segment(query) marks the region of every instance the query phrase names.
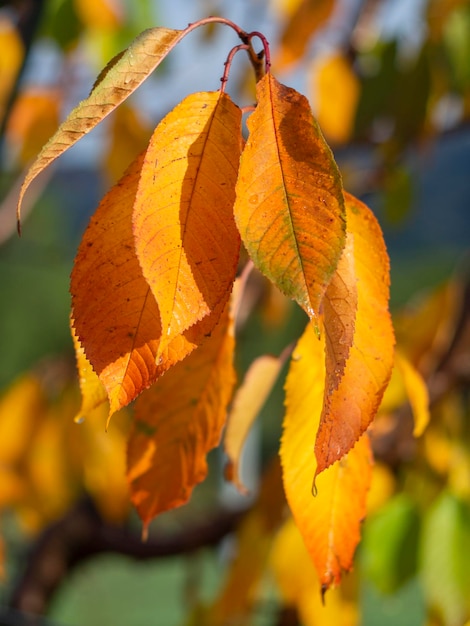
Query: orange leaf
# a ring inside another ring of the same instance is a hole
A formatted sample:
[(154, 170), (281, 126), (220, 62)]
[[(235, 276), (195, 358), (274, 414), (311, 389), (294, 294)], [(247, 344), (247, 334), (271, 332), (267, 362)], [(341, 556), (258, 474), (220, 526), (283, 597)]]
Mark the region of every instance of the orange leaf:
[[(325, 388), (324, 405), (315, 445), (315, 452), (317, 459), (317, 474), (322, 471), (349, 451), (374, 418), (391, 375), (394, 356), (394, 334), (388, 306), (389, 298), (389, 261), (379, 224), (368, 207), (349, 194), (345, 194), (347, 213), (348, 234), (352, 236), (354, 255), (350, 255), (350, 263), (354, 262), (354, 270), (357, 282), (357, 308), (353, 342), (346, 362), (340, 379)], [(331, 317), (325, 308), (325, 332), (330, 332)], [(341, 279), (347, 284), (352, 278), (345, 275), (342, 264), (339, 268)], [(344, 307), (354, 306), (354, 298), (352, 302), (344, 301)]]
[(163, 28), (151, 28), (140, 34), (128, 48), (112, 59), (99, 76), (89, 96), (74, 108), (45, 146), (44, 146), (29, 170), (22, 185), (18, 202), (18, 217), (24, 195), (31, 182), (50, 164), (90, 131), (138, 88), (174, 47), (185, 35), (186, 31)]
[(323, 301), (326, 348), (326, 391), (328, 395), (337, 388), (344, 372), (345, 367), (354, 338), (355, 322), (357, 310), (357, 289), (354, 258), (353, 235), (349, 232), (346, 239), (346, 244), (336, 270), (328, 287)]
[(269, 73), (258, 84), (258, 106), (247, 122), (250, 133), (242, 155), (236, 191), (235, 216), (244, 243), (256, 266), (286, 295), (296, 300), (311, 318), (318, 313), (322, 298), (338, 262), (345, 240), (344, 204), (340, 174), (330, 151), (312, 114), (307, 99), (294, 90), (279, 84)]
[(360, 537), (360, 525), (366, 511), (366, 497), (371, 479), (371, 454), (368, 436), (364, 434), (346, 456), (332, 465), (315, 479), (316, 496), (312, 495), (312, 481), (318, 469), (313, 449), (313, 444), (318, 427), (323, 402), (325, 373), (324, 360), (324, 341), (316, 338), (310, 323), (295, 349), (286, 382), (286, 412), (280, 452), (283, 469), (283, 477), (286, 496), (295, 520), (315, 565), (323, 591), (340, 582), (342, 571), (351, 569), (354, 552)]
[[(132, 231), (132, 211), (143, 158), (141, 154), (132, 164), (122, 178), (103, 199), (83, 236), (76, 258), (71, 277), (71, 286), (74, 326), (75, 332), (88, 360), (105, 388), (110, 402), (110, 415), (133, 400), (171, 366), (191, 352), (214, 326), (210, 316), (174, 339), (156, 361), (161, 335), (160, 313), (156, 302), (144, 277), (134, 249), (134, 239)], [(213, 312), (217, 319), (220, 314), (220, 308)]]
[(235, 277), (240, 245), (233, 215), (234, 191), (241, 148), (241, 111), (223, 92), (191, 94), (163, 119), (155, 131), (146, 153), (135, 203), (133, 219), (136, 250), (143, 273), (159, 306), (162, 325), (162, 340), (159, 351), (176, 336), (212, 312), (216, 306), (226, 301)]
[(237, 487), (242, 493), (247, 491), (241, 480), (239, 473), (239, 467), (244, 443), (249, 432), (251, 426), (263, 406), (276, 382), (282, 367), (288, 355), (286, 352), (280, 357), (265, 355), (254, 360), (250, 366), (241, 385), (234, 398), (227, 422), (224, 438), (224, 447), (229, 460), (226, 470), (226, 475)]
[(211, 336), (201, 346), (182, 362), (175, 366), (150, 389), (139, 398), (135, 406), (135, 419), (128, 446), (128, 478), (131, 490), (131, 498), (146, 528), (154, 516), (162, 512), (181, 505), (188, 501), (195, 485), (203, 480), (207, 473), (206, 454), (213, 448), (218, 445), (235, 380), (233, 361), (234, 342), (232, 323), (226, 310)]

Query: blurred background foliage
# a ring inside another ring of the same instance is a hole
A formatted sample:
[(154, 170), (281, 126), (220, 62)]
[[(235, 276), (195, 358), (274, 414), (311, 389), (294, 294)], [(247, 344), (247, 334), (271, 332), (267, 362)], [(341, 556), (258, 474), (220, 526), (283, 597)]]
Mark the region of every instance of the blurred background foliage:
[[(24, 548), (41, 530), (62, 517), (85, 492), (107, 524), (122, 524), (130, 517), (124, 477), (125, 435), (129, 416), (123, 412), (115, 428), (104, 434), (105, 415), (98, 413), (79, 427), (72, 421), (79, 408), (69, 327), (68, 279), (81, 233), (101, 196), (145, 145), (157, 121), (188, 92), (217, 88), (233, 35), (221, 27), (206, 27), (185, 39), (134, 97), (43, 175), (27, 198), (21, 241), (16, 236), (15, 209), (18, 186), (30, 162), (70, 109), (87, 94), (99, 70), (143, 29), (156, 24), (176, 28), (211, 14), (227, 16), (247, 31), (260, 30), (270, 39), (275, 76), (306, 94), (340, 165), (346, 188), (366, 201), (379, 216), (392, 261), (392, 297), (399, 350), (428, 384), (426, 398), (413, 377), (398, 367), (374, 429), (375, 477), (356, 567), (342, 588), (329, 594), (323, 610), (313, 574), (293, 526), (266, 525), (266, 518), (277, 519), (281, 499), (262, 500), (272, 478), (261, 479), (261, 471), (278, 448), (282, 415), (282, 379), (265, 405), (250, 443), (251, 484), (260, 499), (238, 528), (238, 559), (230, 570), (235, 540), (226, 538), (221, 548), (141, 564), (117, 555), (100, 556), (73, 571), (64, 581), (49, 608), (51, 623), (73, 626), (81, 624), (297, 624), (330, 624), (462, 626), (469, 623), (470, 473), (469, 387), (470, 355), (468, 260), (470, 179), (468, 172), (470, 148), (470, 3), (466, 0), (179, 0), (14, 0), (0, 3), (0, 193), (0, 388), (0, 500), (6, 548), (3, 600), (7, 604), (27, 559)], [(279, 352), (301, 333), (304, 316), (258, 278), (247, 291), (246, 320), (239, 330), (239, 377), (257, 355)], [(221, 502), (233, 509), (246, 506), (219, 478), (222, 460), (216, 451), (210, 458), (214, 471), (187, 508), (162, 516), (156, 527), (180, 530), (207, 518)], [(236, 56), (227, 89), (241, 106), (253, 102), (254, 82), (249, 66)], [(420, 439), (412, 438), (411, 414), (416, 419), (430, 400), (431, 420)], [(12, 614), (1, 623), (21, 623), (19, 613)]]

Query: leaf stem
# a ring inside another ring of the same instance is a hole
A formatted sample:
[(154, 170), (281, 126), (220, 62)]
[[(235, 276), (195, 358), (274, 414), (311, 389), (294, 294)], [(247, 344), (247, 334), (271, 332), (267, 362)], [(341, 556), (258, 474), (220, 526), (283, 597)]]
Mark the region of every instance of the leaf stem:
[(250, 44), (241, 44), (236, 46), (230, 51), (224, 64), (225, 67), (223, 76), (221, 78), (221, 86), (220, 91), (223, 92), (225, 91), (225, 86), (228, 80), (231, 65), (235, 54), (241, 50), (250, 50)]

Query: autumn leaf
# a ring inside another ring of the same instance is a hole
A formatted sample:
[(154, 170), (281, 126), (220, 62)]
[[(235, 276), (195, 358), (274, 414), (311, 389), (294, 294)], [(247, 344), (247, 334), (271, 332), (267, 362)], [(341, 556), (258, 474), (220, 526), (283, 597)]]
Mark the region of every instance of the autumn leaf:
[[(379, 224), (368, 207), (349, 194), (345, 194), (347, 212), (348, 238), (352, 235), (354, 255), (350, 255), (350, 263), (354, 262), (357, 288), (357, 305), (353, 342), (345, 363), (340, 359), (340, 370), (344, 368), (339, 378), (335, 378), (333, 386), (328, 383), (325, 389), (324, 405), (315, 445), (315, 452), (317, 459), (317, 474), (322, 471), (349, 451), (371, 423), (376, 414), (392, 371), (394, 355), (394, 334), (388, 306), (389, 298), (389, 261)], [(329, 356), (329, 345), (335, 350), (344, 339), (341, 334), (327, 341), (327, 363), (336, 356)], [(325, 308), (325, 333), (331, 332), (329, 309)], [(340, 264), (339, 269), (345, 285), (351, 282), (351, 276), (346, 276)], [(344, 299), (343, 305), (347, 308), (351, 303)], [(351, 341), (346, 331), (347, 345)], [(344, 293), (351, 294), (351, 287)]]
[(421, 436), (429, 423), (430, 419), (429, 400), (429, 395), (427, 387), (423, 379), (420, 374), (406, 357), (397, 350), (395, 354), (395, 364), (402, 378), (405, 389), (412, 409), (414, 420), (414, 424), (413, 435), (416, 437)]
[(275, 67), (284, 67), (289, 65), (300, 59), (303, 55), (305, 51), (309, 41), (319, 29), (323, 26), (330, 16), (334, 8), (335, 0), (317, 0), (313, 2), (310, 0), (300, 0), (288, 20), (280, 38), (279, 52), (275, 61)]
[[(71, 277), (72, 306), (75, 332), (88, 360), (105, 388), (110, 402), (110, 415), (133, 400), (171, 366), (190, 353), (213, 327), (214, 323), (210, 315), (173, 340), (160, 355), (157, 361), (161, 331), (160, 312), (158, 306), (144, 277), (135, 252), (132, 228), (132, 212), (143, 161), (143, 154), (136, 158), (122, 178), (103, 199), (91, 220), (84, 234), (77, 253)], [(219, 317), (223, 303), (214, 312), (215, 319)]]
[(84, 420), (89, 413), (99, 406), (105, 403), (108, 399), (106, 391), (98, 376), (93, 369), (85, 354), (85, 352), (76, 335), (73, 325), (73, 321), (71, 318), (71, 331), (75, 353), (78, 377), (82, 400), (80, 409), (74, 419), (78, 423)]
[(146, 30), (137, 37), (128, 48), (114, 58), (110, 62), (97, 79), (89, 96), (74, 108), (56, 132), (44, 146), (29, 170), (22, 185), (18, 202), (18, 218), (25, 192), (33, 180), (50, 164), (90, 131), (135, 91), (185, 35), (186, 31), (158, 27)]
[(214, 311), (215, 307), (226, 301), (235, 278), (239, 252), (239, 237), (233, 216), (234, 192), (241, 149), (241, 111), (226, 94), (219, 92), (191, 94), (165, 117), (155, 130), (145, 155), (134, 207), (133, 222), (136, 250), (143, 274), (159, 307), (162, 326), (162, 339), (159, 352), (176, 336)]
[(316, 115), (323, 132), (328, 140), (335, 143), (344, 143), (349, 140), (354, 128), (355, 116), (360, 93), (360, 83), (352, 68), (352, 62), (342, 53), (335, 53), (315, 63), (313, 69), (312, 90), (316, 104)]
[(340, 582), (342, 573), (351, 569), (354, 552), (360, 537), (360, 525), (366, 511), (366, 497), (371, 479), (371, 453), (368, 435), (364, 434), (344, 458), (337, 461), (316, 477), (314, 487), (313, 481), (317, 471), (317, 464), (313, 448), (323, 406), (325, 372), (324, 357), (324, 339), (319, 340), (315, 335), (313, 327), (309, 323), (294, 352), (286, 381), (286, 412), (280, 451), (286, 496), (294, 518), (316, 568), (323, 591)]
[(255, 264), (284, 294), (297, 301), (311, 319), (318, 314), (321, 300), (338, 262), (345, 240), (345, 221), (341, 179), (332, 155), (312, 114), (307, 99), (294, 90), (279, 84), (269, 73), (258, 84), (258, 106), (248, 120), (249, 136), (242, 154), (236, 191), (235, 216), (244, 243)]
[(291, 351), (286, 349), (280, 357), (276, 357), (269, 355), (264, 355), (254, 360), (247, 371), (242, 384), (235, 394), (230, 411), (224, 436), (224, 448), (229, 460), (225, 472), (227, 479), (232, 481), (242, 493), (247, 491), (241, 480), (239, 468), (244, 444), (251, 427), (272, 390), (277, 380), (282, 367)]
[(344, 373), (345, 366), (354, 340), (355, 323), (357, 311), (357, 302), (358, 298), (354, 258), (354, 236), (348, 232), (344, 249), (336, 270), (327, 288), (323, 302), (326, 346), (326, 394), (331, 394), (338, 386)]
[(270, 558), (270, 565), (272, 570), (284, 604), (288, 606), (296, 607), (301, 623), (305, 626), (355, 626), (358, 622), (358, 608), (357, 604), (345, 598), (341, 589), (333, 589), (329, 592), (327, 601), (323, 602), (320, 594), (315, 592), (315, 588), (319, 586), (319, 580), (300, 533), (293, 520), (290, 516), (282, 526), (273, 543)]
[(135, 419), (128, 446), (128, 476), (131, 492), (131, 498), (143, 522), (145, 531), (153, 517), (162, 512), (186, 503), (195, 485), (203, 480), (207, 473), (206, 454), (218, 444), (235, 382), (233, 362), (234, 341), (232, 323), (227, 309), (211, 336), (196, 350), (182, 362), (176, 365), (137, 400), (135, 407)]

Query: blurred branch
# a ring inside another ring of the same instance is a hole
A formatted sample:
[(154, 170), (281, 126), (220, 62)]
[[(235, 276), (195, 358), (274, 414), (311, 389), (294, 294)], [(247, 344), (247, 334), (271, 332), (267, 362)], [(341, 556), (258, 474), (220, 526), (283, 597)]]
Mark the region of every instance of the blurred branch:
[[(130, 557), (137, 560), (145, 560), (191, 553), (199, 549), (216, 545), (228, 534), (232, 531), (247, 511), (221, 511), (213, 513), (204, 523), (193, 523), (177, 533), (160, 536), (152, 536), (145, 542), (125, 528), (110, 525), (103, 520), (90, 498), (84, 498), (60, 520), (48, 527), (38, 539), (29, 554), (25, 570), (18, 581), (11, 595), (10, 608), (25, 614), (40, 615), (45, 613), (56, 591), (74, 567), (99, 554), (112, 553)], [(0, 624), (9, 624), (14, 622), (7, 622), (5, 615), (0, 615)]]

